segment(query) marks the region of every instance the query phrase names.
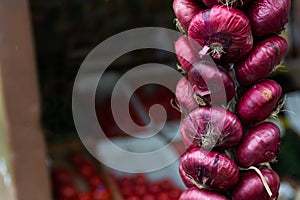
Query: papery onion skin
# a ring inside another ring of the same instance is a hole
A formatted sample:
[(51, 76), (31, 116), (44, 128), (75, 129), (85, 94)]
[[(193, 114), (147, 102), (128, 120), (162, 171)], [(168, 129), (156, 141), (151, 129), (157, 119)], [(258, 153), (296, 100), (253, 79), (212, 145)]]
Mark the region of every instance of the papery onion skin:
[(173, 6), (173, 10), (178, 20), (181, 24), (184, 30), (187, 31), (190, 23), (193, 17), (200, 12), (200, 11), (204, 9), (194, 0), (174, 0), (172, 6)]
[(276, 34), (280, 32), (284, 27), (284, 26), (288, 21), (288, 16), (291, 4), (290, 0), (256, 0), (247, 7), (247, 12), (251, 25), (254, 37), (261, 37), (270, 34)]
[(190, 188), (182, 193), (179, 199), (180, 200), (228, 200), (228, 198), (227, 198), (223, 195), (215, 192), (209, 191), (202, 189), (200, 190), (194, 187), (195, 188)]
[(276, 65), (278, 65), (288, 50), (288, 45), (285, 39), (279, 36), (272, 36), (265, 39), (255, 46), (248, 56), (240, 63), (236, 67), (236, 73), (237, 79), (240, 85), (245, 86), (251, 85), (253, 83), (264, 78), (270, 74)]
[(276, 199), (278, 198), (278, 194), (280, 183), (280, 179), (277, 173), (272, 170), (271, 170), (264, 168), (260, 168), (261, 172), (266, 180), (266, 181), (272, 192), (272, 198), (269, 196), (258, 174), (254, 170), (244, 171), (246, 172), (241, 172), (240, 176), (240, 180), (235, 188), (232, 192), (232, 200), (251, 200), (255, 199), (264, 200)]
[(239, 166), (247, 168), (253, 165), (257, 165), (264, 162), (268, 162), (275, 158), (279, 151), (280, 145), (280, 130), (277, 125), (271, 122), (264, 122), (250, 129), (237, 147), (235, 153), (235, 159)]
[(179, 174), (185, 186), (188, 188), (194, 187), (194, 185), (192, 181), (186, 176), (185, 172), (182, 167), (182, 163), (180, 161), (179, 170)]
[(194, 94), (192, 89), (192, 85), (189, 82), (185, 77), (182, 77), (178, 82), (176, 86), (176, 93), (175, 91), (176, 98), (180, 106), (180, 108), (183, 114), (185, 115), (189, 113), (193, 110), (199, 107), (193, 96)]
[(195, 93), (206, 100), (210, 104), (212, 100), (215, 101), (221, 101), (224, 97), (224, 91), (221, 90), (225, 88), (226, 99), (223, 99), (227, 102), (231, 100), (235, 95), (235, 83), (226, 70), (216, 66), (214, 63), (208, 62), (199, 62), (192, 67), (189, 71), (187, 77), (193, 88)]
[(204, 4), (208, 7), (213, 7), (211, 6), (219, 4), (226, 5), (226, 2), (228, 2), (228, 6), (238, 7), (245, 6), (252, 1), (254, 0), (234, 0), (236, 1), (232, 0), (202, 0)]
[(181, 158), (182, 167), (186, 174), (188, 176), (192, 177), (195, 181), (209, 190), (226, 191), (234, 187), (237, 182), (239, 178), (239, 170), (235, 162), (224, 154), (218, 152), (212, 151), (207, 151), (199, 148), (195, 148), (186, 152)]
[(278, 83), (270, 79), (266, 79), (256, 84), (246, 91), (240, 99), (237, 105), (236, 109), (236, 113), (239, 118), (243, 124), (248, 124), (246, 125), (254, 124), (263, 120), (270, 116), (272, 112), (276, 107), (279, 99), (280, 99), (282, 92), (282, 88)]
[(187, 72), (192, 68), (193, 64), (199, 61), (200, 59), (197, 55), (195, 51), (191, 48), (189, 39), (185, 36), (180, 36), (175, 43), (175, 52), (178, 60), (180, 64), (182, 69), (186, 72)]
[(190, 113), (186, 118), (182, 120), (180, 127), (180, 131), (184, 138), (183, 142), (186, 146), (190, 146), (192, 142), (197, 145), (203, 148), (208, 149), (216, 148), (219, 149), (228, 149), (236, 146), (241, 139), (242, 135), (242, 125), (240, 121), (235, 114), (224, 108), (215, 106), (213, 107), (200, 107)]
[(249, 53), (253, 46), (253, 40), (250, 23), (247, 17), (243, 12), (238, 9), (234, 8), (229, 8), (225, 6), (219, 5), (214, 5), (211, 9), (203, 10), (193, 18), (190, 24), (188, 31), (188, 36), (194, 40), (198, 42), (201, 47), (205, 46), (209, 47), (211, 52), (213, 46), (217, 46), (220, 44), (224, 52), (224, 53), (216, 54), (221, 56), (220, 59), (216, 57), (215, 61), (223, 64), (239, 62), (243, 57)]

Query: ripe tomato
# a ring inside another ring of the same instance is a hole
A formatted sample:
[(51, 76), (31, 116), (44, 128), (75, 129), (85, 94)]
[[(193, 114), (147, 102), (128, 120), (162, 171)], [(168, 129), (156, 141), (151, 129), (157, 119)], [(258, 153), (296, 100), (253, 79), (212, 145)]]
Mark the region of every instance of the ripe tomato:
[(149, 186), (149, 190), (152, 194), (156, 194), (162, 191), (162, 189), (159, 183), (158, 183), (152, 182), (154, 183), (150, 183)]
[(182, 190), (178, 188), (174, 188), (170, 190), (169, 193), (169, 197), (172, 199), (177, 199), (175, 200), (179, 199), (180, 196), (182, 192)]
[(91, 188), (95, 188), (99, 185), (103, 184), (103, 181), (101, 176), (95, 173), (95, 174), (90, 175), (87, 179), (87, 181)]
[(60, 200), (76, 200), (78, 195), (78, 192), (75, 186), (73, 185), (75, 184), (69, 183), (64, 183), (60, 185), (59, 186), (56, 190), (57, 198)]
[(138, 196), (142, 196), (147, 193), (147, 186), (145, 185), (137, 185), (134, 187), (134, 191)]
[(134, 180), (130, 177), (125, 176), (119, 179), (121, 180), (118, 181), (120, 188), (125, 187), (133, 187), (134, 185)]
[(156, 200), (155, 195), (151, 194), (145, 194), (142, 198), (142, 200)]
[(96, 173), (95, 172), (94, 165), (92, 163), (88, 162), (85, 162), (81, 163), (79, 166), (78, 164), (77, 170), (80, 176), (84, 177), (82, 178), (87, 178), (92, 175)]
[(157, 194), (157, 199), (162, 200), (170, 200), (168, 193), (169, 192), (161, 192)]
[(170, 179), (164, 178), (166, 179), (161, 180), (160, 183), (160, 187), (163, 188), (164, 191), (167, 191), (173, 188), (174, 186)]
[(134, 177), (135, 179), (135, 183), (138, 185), (143, 185), (147, 184), (147, 182), (146, 178), (144, 174), (138, 174)]
[(98, 187), (94, 189), (92, 193), (93, 199), (94, 200), (109, 200), (111, 195), (110, 194), (109, 190), (103, 185), (98, 185), (100, 186), (96, 186)]
[(132, 195), (128, 197), (127, 196), (126, 200), (140, 200), (140, 197), (136, 195)]
[(54, 185), (57, 185), (63, 183), (71, 183), (73, 180), (73, 178), (71, 174), (68, 170), (64, 169), (58, 169), (53, 172), (53, 179)]
[(78, 198), (78, 200), (93, 200), (92, 195), (88, 192), (82, 192), (84, 193), (79, 193)]

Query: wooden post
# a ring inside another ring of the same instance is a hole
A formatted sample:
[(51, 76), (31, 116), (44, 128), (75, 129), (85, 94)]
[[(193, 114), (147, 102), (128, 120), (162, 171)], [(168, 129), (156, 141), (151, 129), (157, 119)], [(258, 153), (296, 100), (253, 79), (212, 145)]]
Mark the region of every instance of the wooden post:
[(0, 124), (1, 138), (6, 138), (5, 147), (0, 150), (0, 159), (4, 157), (8, 161), (7, 165), (12, 179), (11, 185), (13, 189), (6, 184), (0, 170), (0, 189), (5, 195), (4, 200), (51, 200), (48, 176), (46, 165), (46, 158), (44, 138), (39, 126), (40, 120), (40, 110), (38, 90), (38, 84), (35, 63), (32, 34), (28, 2), (25, 0), (0, 0), (0, 81), (2, 106), (0, 100), (0, 111), (2, 116)]

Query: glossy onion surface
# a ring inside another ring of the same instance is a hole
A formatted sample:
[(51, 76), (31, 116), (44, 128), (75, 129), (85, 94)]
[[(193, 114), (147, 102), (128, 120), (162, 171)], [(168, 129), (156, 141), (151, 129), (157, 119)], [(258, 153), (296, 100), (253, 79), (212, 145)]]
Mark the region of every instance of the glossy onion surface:
[(239, 144), (236, 149), (236, 160), (239, 165), (243, 167), (249, 167), (253, 165), (257, 165), (264, 162), (268, 162), (275, 158), (279, 151), (280, 145), (280, 129), (274, 123), (270, 122), (263, 122), (248, 131), (245, 136)]
[(247, 17), (243, 12), (238, 9), (220, 5), (214, 5), (211, 9), (203, 10), (193, 18), (190, 24), (188, 31), (188, 36), (198, 42), (201, 47), (209, 47), (209, 52), (215, 59), (217, 61), (224, 64), (227, 63), (234, 63), (241, 60), (244, 56), (248, 54), (252, 48), (253, 44), (253, 41), (250, 23)]
[(212, 190), (221, 190), (225, 191), (231, 189), (237, 182), (239, 178), (239, 170), (235, 162), (224, 154), (218, 152), (210, 151), (206, 151), (197, 147), (186, 152), (181, 158), (182, 168), (188, 177), (193, 179), (194, 181), (203, 186), (207, 189)]
[(250, 85), (255, 82), (266, 77), (271, 73), (275, 66), (279, 64), (283, 57), (287, 53), (288, 45), (285, 39), (279, 36), (272, 36), (262, 41), (256, 45), (248, 56), (240, 63), (236, 67), (236, 74), (239, 84), (246, 86)]
[(272, 79), (266, 79), (253, 86), (243, 94), (238, 103), (236, 108), (236, 112), (242, 123), (249, 125), (263, 120), (270, 116), (272, 112), (276, 107), (279, 99), (282, 93), (282, 89), (280, 85)]

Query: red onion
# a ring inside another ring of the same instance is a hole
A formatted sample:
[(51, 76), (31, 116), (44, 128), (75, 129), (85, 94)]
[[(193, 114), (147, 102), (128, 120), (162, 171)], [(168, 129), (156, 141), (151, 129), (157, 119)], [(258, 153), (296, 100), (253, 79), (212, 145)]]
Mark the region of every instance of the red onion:
[(227, 198), (221, 194), (214, 192), (209, 191), (202, 189), (200, 190), (196, 188), (189, 188), (189, 189), (183, 192), (180, 197), (179, 200), (228, 200), (228, 198)]
[(250, 124), (258, 122), (263, 120), (270, 116), (270, 115), (275, 108), (282, 93), (282, 89), (280, 85), (273, 80), (267, 79), (260, 82), (253, 86), (247, 91), (245, 93), (240, 99), (238, 103), (236, 108), (236, 112), (241, 121), (245, 124)]
[(182, 77), (178, 82), (176, 88), (176, 98), (180, 106), (181, 110), (184, 114), (187, 114), (198, 107), (199, 107), (197, 103), (194, 98), (191, 84), (188, 81), (185, 77)]
[(233, 160), (229, 158), (224, 154), (218, 152), (210, 151), (206, 151), (197, 147), (186, 152), (181, 158), (182, 167), (187, 177), (191, 179), (192, 182), (199, 188), (202, 186), (210, 190), (221, 190), (225, 191), (231, 189), (237, 182), (239, 178), (239, 170), (237, 166)]
[(225, 6), (219, 5), (214, 5), (211, 9), (203, 10), (193, 18), (190, 24), (188, 32), (189, 37), (193, 39), (198, 42), (201, 47), (203, 47), (199, 54), (202, 55), (206, 54), (207, 49), (214, 58), (217, 61), (219, 58), (221, 63), (234, 63), (241, 60), (245, 55), (249, 53), (253, 45), (253, 41), (250, 23), (247, 17), (243, 12), (238, 9), (234, 8), (229, 8)]
[(191, 179), (186, 176), (185, 172), (182, 167), (182, 163), (180, 161), (179, 169), (179, 173), (182, 180), (184, 184), (187, 188), (190, 188), (194, 186), (194, 184), (191, 180)]
[(242, 140), (236, 149), (236, 160), (239, 165), (243, 167), (249, 167), (252, 165), (257, 165), (264, 162), (268, 162), (275, 158), (279, 151), (280, 145), (280, 131), (278, 127), (274, 123), (268, 122), (263, 122), (250, 130)]
[(229, 6), (234, 7), (244, 6), (250, 2), (254, 0), (202, 0), (205, 5), (209, 7), (212, 7), (213, 5), (220, 4)]
[(261, 37), (271, 33), (279, 33), (284, 27), (284, 26), (288, 21), (288, 15), (291, 3), (290, 0), (255, 0), (254, 2), (247, 7), (247, 12), (251, 25), (254, 36), (259, 37)]
[(190, 45), (191, 41), (185, 36), (182, 36), (178, 38), (178, 39), (175, 43), (175, 50), (177, 57), (182, 69), (186, 72), (187, 72), (191, 69), (193, 64), (199, 61), (200, 59)]
[(174, 0), (173, 3), (173, 8), (174, 12), (184, 31), (187, 31), (189, 26), (190, 22), (195, 15), (199, 13), (202, 9), (199, 4), (197, 4), (195, 0)]
[[(215, 66), (215, 64), (210, 62), (200, 62), (192, 66), (194, 67), (189, 70), (187, 78), (192, 85), (194, 92), (207, 102), (211, 104), (211, 100), (216, 101), (221, 101), (222, 99), (229, 101), (235, 96), (235, 85), (233, 80), (227, 72), (223, 69), (219, 67)], [(224, 99), (224, 90), (225, 88), (226, 99)]]
[(252, 170), (251, 170), (241, 173), (239, 182), (235, 188), (232, 193), (232, 200), (251, 200), (255, 199), (264, 200), (277, 199), (280, 183), (280, 179), (278, 175), (272, 170), (271, 170), (263, 168), (259, 170), (263, 176), (272, 193), (272, 197), (271, 199), (264, 185), (263, 184), (262, 180), (256, 171)]
[(273, 36), (264, 40), (257, 44), (251, 52), (241, 63), (237, 65), (236, 69), (236, 73), (238, 81), (241, 85), (246, 86), (266, 77), (272, 71), (275, 66), (279, 64), (283, 56), (287, 53), (288, 45), (285, 39), (279, 36)]
[(186, 138), (182, 140), (186, 146), (190, 146), (191, 142), (206, 149), (218, 148), (219, 149), (225, 149), (230, 148), (238, 144), (242, 136), (242, 127), (241, 123), (237, 117), (231, 112), (221, 107), (200, 107), (190, 113), (182, 122), (180, 126), (180, 130), (181, 134)]

